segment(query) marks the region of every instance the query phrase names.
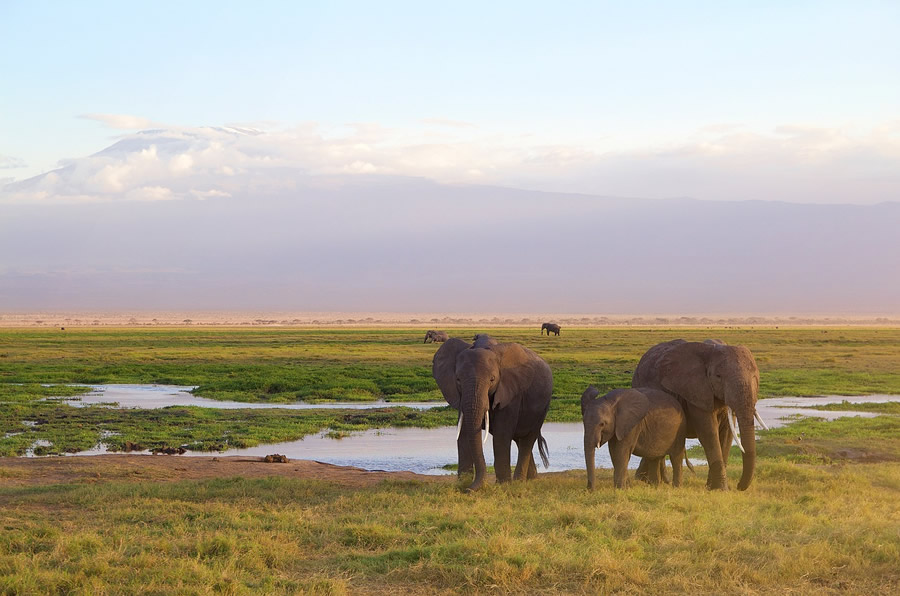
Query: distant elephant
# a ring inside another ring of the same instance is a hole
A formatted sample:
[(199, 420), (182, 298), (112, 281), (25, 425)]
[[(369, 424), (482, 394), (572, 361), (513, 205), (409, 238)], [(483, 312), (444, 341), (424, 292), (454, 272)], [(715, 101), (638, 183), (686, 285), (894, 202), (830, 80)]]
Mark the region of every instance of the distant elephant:
[[(658, 465), (664, 465), (665, 456), (669, 454), (673, 470), (673, 485), (677, 487), (681, 485), (682, 473), (681, 462), (685, 455), (686, 420), (682, 408), (677, 399), (663, 391), (652, 389), (615, 389), (598, 399), (599, 391), (592, 385), (582, 394), (581, 403), (584, 428), (584, 441), (585, 459), (589, 489), (594, 489), (595, 467), (595, 449), (608, 442), (608, 448), (614, 468), (614, 484), (617, 489), (626, 486), (628, 464), (632, 454), (644, 457), (654, 469)], [(657, 485), (660, 479), (657, 475), (652, 482)]]
[(475, 491), (483, 485), (486, 467), (480, 431), (484, 425), (485, 433), (493, 436), (494, 463), (497, 481), (502, 483), (510, 480), (511, 441), (515, 441), (518, 448), (518, 459), (512, 479), (531, 479), (538, 475), (532, 452), (536, 441), (544, 466), (548, 466), (546, 441), (541, 435), (541, 428), (549, 408), (553, 385), (552, 373), (547, 363), (532, 351), (516, 343), (498, 343), (484, 334), (479, 340), (479, 345), (471, 345), (457, 338), (451, 338), (440, 347), (433, 358), (433, 375), (446, 401), (459, 412), (457, 439), (459, 476), (474, 469), (474, 479), (468, 490)]
[[(719, 340), (692, 342), (678, 339), (655, 345), (644, 354), (633, 374), (632, 387), (647, 387), (662, 390), (679, 399), (687, 419), (687, 437), (697, 437), (704, 449), (709, 466), (707, 487), (713, 489), (727, 489), (726, 460), (733, 437), (743, 453), (743, 471), (737, 488), (744, 491), (751, 484), (756, 462), (754, 417), (764, 426), (756, 411), (759, 385), (759, 371), (751, 351), (743, 346), (730, 346)], [(649, 469), (659, 463), (643, 460), (637, 473), (645, 476)], [(739, 438), (731, 418), (736, 417), (740, 432)]]
[(554, 323), (543, 323), (542, 325), (541, 332), (542, 336), (545, 329), (547, 330), (547, 335), (549, 336), (551, 332), (558, 336), (560, 335), (560, 329), (561, 329), (559, 325)]
[(445, 342), (449, 339), (449, 335), (443, 331), (427, 330), (423, 343), (428, 343), (429, 338), (434, 343), (438, 343)]

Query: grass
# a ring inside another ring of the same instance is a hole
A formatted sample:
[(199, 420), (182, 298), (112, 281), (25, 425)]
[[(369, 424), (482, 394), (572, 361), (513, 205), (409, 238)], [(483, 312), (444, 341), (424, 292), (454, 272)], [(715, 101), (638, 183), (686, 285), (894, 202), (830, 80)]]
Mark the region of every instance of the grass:
[[(12, 403), (0, 411), (1, 454), (22, 454), (39, 440), (52, 444), (35, 448), (38, 453), (65, 453), (93, 447), (101, 438), (113, 449), (179, 447), (208, 450), (296, 439), (329, 428), (338, 433), (380, 426), (452, 424), (452, 412), (416, 412), (395, 408), (373, 415), (312, 411), (286, 414), (284, 410), (220, 411), (174, 408), (149, 413), (101, 408), (77, 408), (39, 401), (49, 394), (72, 395), (76, 390), (68, 387), (44, 388), (41, 383), (154, 383), (198, 386), (194, 393), (203, 397), (259, 403), (366, 401), (382, 399), (399, 406), (405, 401), (442, 400), (429, 370), (436, 345), (422, 343), (423, 331), (419, 329), (70, 328), (63, 332), (57, 329), (0, 329), (0, 401)], [(760, 396), (833, 394), (900, 393), (900, 328), (810, 328), (800, 327), (791, 329), (611, 328), (565, 330), (560, 337), (544, 337), (531, 328), (453, 329), (452, 335), (470, 339), (475, 332), (488, 331), (502, 341), (517, 341), (537, 351), (553, 368), (555, 387), (548, 422), (580, 421), (580, 395), (589, 383), (604, 391), (630, 384), (632, 370), (647, 347), (675, 337), (697, 340), (714, 337), (752, 349), (761, 369)], [(37, 421), (36, 426), (25, 426), (22, 421)]]
[(810, 406), (803, 406), (812, 409), (826, 411), (851, 411), (872, 412), (888, 414), (900, 415), (900, 402), (866, 403), (852, 403), (845, 400), (840, 403), (838, 403)]
[[(623, 491), (612, 490), (612, 470), (598, 470), (598, 491), (587, 492), (583, 471), (540, 475), (535, 481), (497, 486), (490, 481), (478, 494), (462, 494), (467, 479), (430, 482), (392, 481), (357, 489), (321, 480), (286, 477), (201, 480), (105, 482), (88, 475), (78, 484), (27, 486), (20, 471), (0, 466), (0, 594), (500, 593), (896, 593), (900, 580), (900, 511), (895, 504), (900, 485), (900, 423), (895, 404), (878, 404), (877, 418), (805, 419), (759, 434), (757, 474), (749, 491), (707, 492), (704, 467), (686, 475), (681, 489), (635, 485)], [(330, 400), (368, 387), (373, 397), (425, 395), (436, 390), (418, 384), (436, 347), (422, 345), (420, 331), (192, 330), (90, 330), (65, 331), (0, 330), (0, 431), (23, 433), (0, 440), (0, 447), (16, 452), (15, 442), (50, 436), (61, 445), (92, 441), (104, 431), (121, 433), (105, 440), (141, 442), (193, 442), (201, 448), (286, 437), (320, 427), (344, 430), (391, 424), (453, 424), (454, 411), (420, 412), (395, 407), (381, 412), (170, 409), (146, 412), (70, 407), (40, 399), (74, 389), (40, 387), (41, 382), (169, 382), (206, 386), (207, 395), (280, 400), (302, 393)], [(570, 419), (578, 397), (589, 381), (605, 389), (626, 384), (637, 358), (651, 344), (678, 335), (696, 339), (711, 335), (752, 348), (762, 369), (762, 395), (900, 393), (899, 329), (795, 330), (565, 330), (560, 338), (539, 338), (530, 330), (496, 330), (499, 338), (521, 341), (546, 357), (557, 379), (551, 418)], [(730, 453), (729, 477), (733, 487), (742, 468), (736, 447)], [(863, 409), (858, 405), (836, 404), (835, 409)], [(336, 370), (352, 370), (354, 375), (334, 376)], [(354, 377), (378, 369), (373, 377)]]
[(546, 593), (697, 593), (892, 593), (900, 580), (900, 519), (895, 496), (900, 487), (900, 466), (884, 464), (823, 467), (767, 460), (750, 492), (706, 492), (701, 475), (688, 477), (683, 488), (635, 486), (624, 491), (613, 491), (610, 471), (599, 471), (600, 490), (585, 491), (583, 472), (541, 477), (527, 484), (491, 485), (471, 496), (446, 483), (388, 482), (354, 490), (321, 481), (283, 478), (254, 479), (228, 478), (209, 481), (62, 485), (37, 488), (0, 488), (0, 590), (4, 593), (331, 593)]

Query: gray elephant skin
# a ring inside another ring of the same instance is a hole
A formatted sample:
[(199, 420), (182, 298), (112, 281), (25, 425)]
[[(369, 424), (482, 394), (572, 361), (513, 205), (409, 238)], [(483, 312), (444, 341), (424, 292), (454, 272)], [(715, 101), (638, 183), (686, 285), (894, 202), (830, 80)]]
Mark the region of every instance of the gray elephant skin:
[[(446, 401), (459, 412), (458, 439), (458, 475), (474, 472), (474, 479), (468, 490), (478, 490), (484, 482), (486, 469), (481, 431), (483, 425), (492, 438), (497, 481), (501, 483), (512, 479), (533, 479), (537, 473), (532, 451), (537, 441), (544, 466), (548, 465), (546, 442), (541, 435), (541, 428), (549, 408), (553, 387), (552, 373), (547, 363), (532, 351), (516, 343), (498, 343), (485, 334), (472, 345), (453, 337), (440, 347), (433, 358), (433, 375)], [(514, 475), (511, 476), (511, 444), (515, 440), (519, 454)]]
[(561, 329), (559, 325), (554, 323), (542, 323), (541, 334), (543, 335), (544, 330), (546, 330), (548, 337), (552, 331), (558, 337), (560, 334), (560, 329)]
[[(588, 488), (593, 490), (595, 482), (595, 449), (607, 443), (614, 470), (614, 487), (624, 488), (627, 481), (627, 467), (632, 454), (644, 457), (653, 471), (664, 464), (665, 455), (670, 455), (673, 471), (673, 486), (681, 486), (682, 472), (681, 462), (685, 454), (686, 421), (682, 408), (677, 399), (663, 391), (648, 388), (634, 389), (615, 389), (598, 398), (599, 390), (591, 386), (582, 395), (581, 406), (584, 428), (584, 446)], [(658, 485), (660, 479), (657, 475), (652, 482)]]
[[(756, 464), (754, 416), (759, 419), (756, 409), (759, 386), (759, 370), (751, 351), (743, 346), (730, 346), (718, 340), (691, 342), (678, 339), (655, 345), (644, 354), (633, 374), (632, 387), (645, 387), (662, 390), (679, 399), (687, 419), (687, 436), (698, 438), (705, 452), (709, 467), (707, 487), (711, 489), (727, 489), (726, 460), (735, 431), (728, 413), (733, 412), (740, 430), (739, 445), (743, 453), (743, 469), (737, 488), (744, 491), (751, 484)], [(643, 460), (638, 472), (644, 474), (653, 463)]]
[(430, 339), (432, 343), (438, 343), (445, 342), (449, 339), (449, 335), (445, 331), (427, 330), (423, 343), (428, 343)]

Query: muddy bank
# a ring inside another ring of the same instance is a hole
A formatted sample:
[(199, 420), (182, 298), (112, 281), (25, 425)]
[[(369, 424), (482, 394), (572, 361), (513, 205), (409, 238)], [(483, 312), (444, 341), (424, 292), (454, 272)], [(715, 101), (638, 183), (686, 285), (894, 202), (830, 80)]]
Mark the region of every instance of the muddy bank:
[(0, 458), (0, 486), (15, 486), (122, 481), (145, 481), (162, 482), (233, 477), (253, 478), (279, 476), (330, 481), (343, 485), (357, 487), (369, 486), (387, 480), (454, 483), (456, 476), (430, 476), (407, 472), (366, 471), (359, 468), (338, 466), (309, 460), (290, 460), (286, 463), (266, 463), (263, 457), (177, 457), (160, 455), (98, 455), (86, 456), (39, 458)]

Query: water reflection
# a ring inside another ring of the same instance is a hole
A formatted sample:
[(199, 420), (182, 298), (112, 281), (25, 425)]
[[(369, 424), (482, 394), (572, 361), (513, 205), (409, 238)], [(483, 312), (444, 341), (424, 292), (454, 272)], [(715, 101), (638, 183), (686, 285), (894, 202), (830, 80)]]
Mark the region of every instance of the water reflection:
[(221, 409), (291, 409), (295, 410), (312, 409), (369, 409), (400, 406), (418, 409), (427, 409), (445, 406), (446, 402), (386, 402), (382, 400), (367, 402), (331, 402), (314, 404), (302, 402), (286, 403), (253, 403), (230, 401), (222, 401), (194, 396), (191, 392), (197, 386), (190, 386), (131, 384), (108, 384), (89, 386), (90, 391), (82, 395), (66, 398), (51, 398), (73, 406), (105, 405), (122, 408), (136, 409), (157, 409), (174, 406), (191, 406)]

